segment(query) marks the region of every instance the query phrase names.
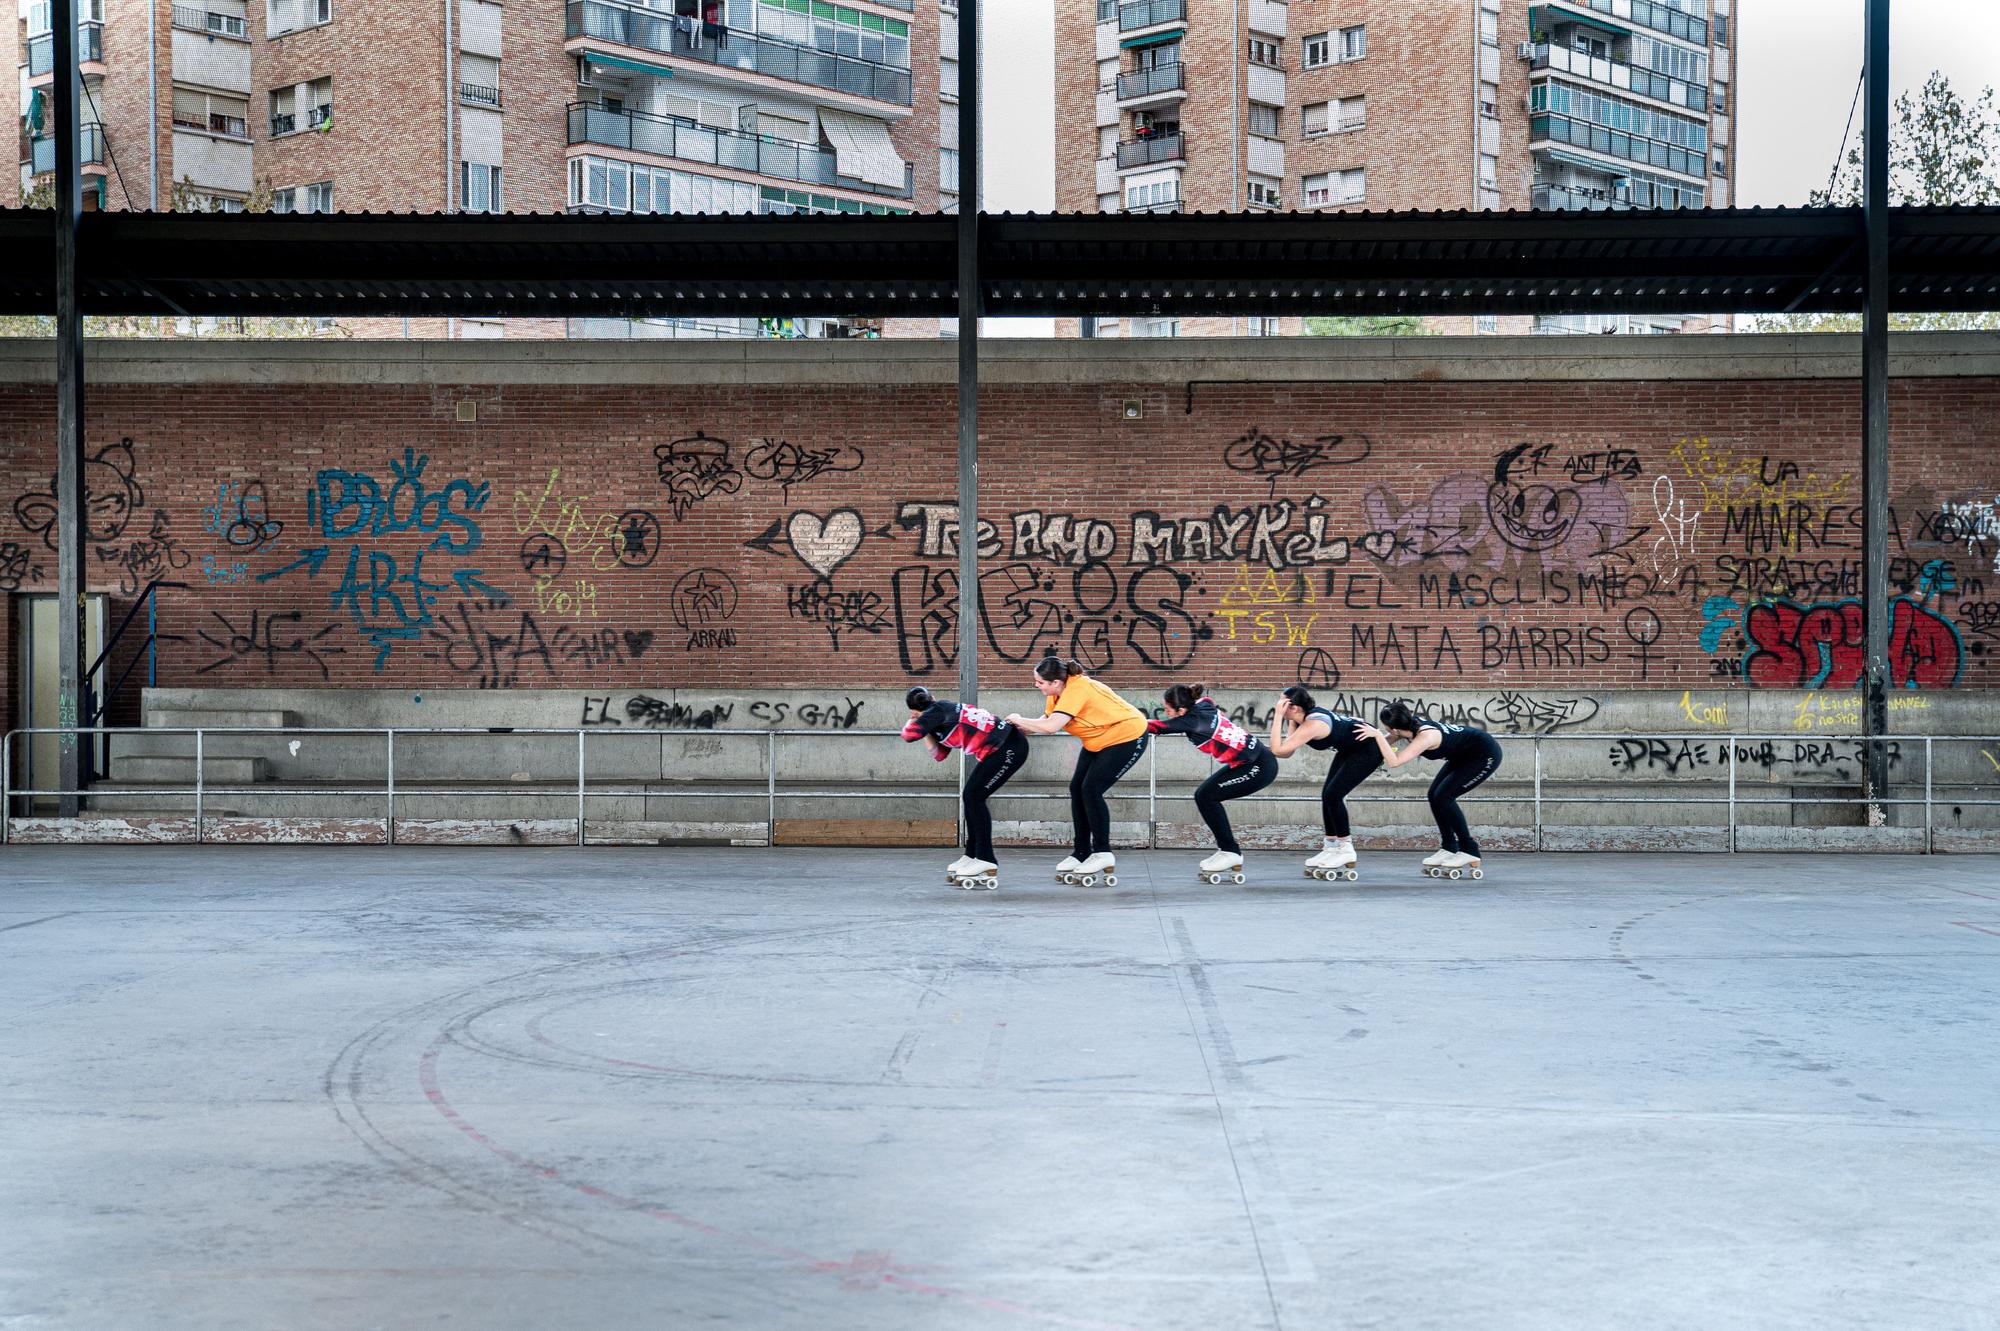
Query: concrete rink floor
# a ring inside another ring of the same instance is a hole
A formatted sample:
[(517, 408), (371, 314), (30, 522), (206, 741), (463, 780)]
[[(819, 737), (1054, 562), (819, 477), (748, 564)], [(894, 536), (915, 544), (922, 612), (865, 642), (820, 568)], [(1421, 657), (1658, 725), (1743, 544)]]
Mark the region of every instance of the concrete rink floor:
[(1257, 856), (1244, 887), (1198, 884), (1191, 851), (1125, 855), (1118, 889), (1065, 888), (1043, 878), (1055, 851), (1007, 851), (1001, 892), (959, 893), (940, 881), (946, 851), (8, 848), (0, 857), (0, 1328), (1101, 1328), (2000, 1327), (2000, 859), (1557, 855), (1494, 858), (1483, 883), (1429, 883), (1408, 854), (1370, 856), (1357, 886), (1306, 881), (1291, 858)]

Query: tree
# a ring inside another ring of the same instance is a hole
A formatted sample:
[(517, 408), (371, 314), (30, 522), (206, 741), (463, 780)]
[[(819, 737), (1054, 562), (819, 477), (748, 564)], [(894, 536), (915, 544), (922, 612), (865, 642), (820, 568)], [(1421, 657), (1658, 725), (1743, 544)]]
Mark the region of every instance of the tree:
[[(1933, 70), (1914, 101), (1908, 92), (1896, 97), (1889, 149), (1889, 201), (1893, 206), (2000, 205), (2000, 113), (1992, 86), (1970, 101), (1960, 97), (1943, 74)], [(1863, 147), (1850, 148), (1827, 189), (1814, 191), (1808, 201), (1811, 206), (1860, 207), (1863, 202)], [(2000, 312), (1958, 313), (1891, 314), (1890, 328), (1903, 331), (1948, 331), (2000, 328)], [(1758, 332), (1859, 332), (1861, 317), (1855, 314), (1764, 315), (1755, 322)]]
[(1432, 331), (1421, 316), (1310, 316), (1305, 319), (1305, 332), (1312, 336), (1413, 336), (1430, 335)]

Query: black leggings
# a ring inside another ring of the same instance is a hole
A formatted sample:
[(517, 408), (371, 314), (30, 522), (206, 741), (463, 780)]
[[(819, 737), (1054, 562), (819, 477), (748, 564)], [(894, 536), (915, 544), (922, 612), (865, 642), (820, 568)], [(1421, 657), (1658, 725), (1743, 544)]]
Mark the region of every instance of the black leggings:
[(1500, 765), (1503, 755), (1499, 743), (1489, 735), (1482, 735), (1483, 744), (1468, 753), (1446, 761), (1429, 788), (1428, 799), (1440, 832), (1442, 849), (1479, 856), (1479, 848), (1457, 803), (1458, 799), (1487, 780)]
[(1148, 736), (1142, 735), (1134, 740), (1095, 751), (1081, 750), (1070, 783), (1070, 791), (1075, 838), (1074, 856), (1081, 861), (1096, 853), (1110, 851), (1110, 815), (1105, 796), (1110, 787), (1134, 766), (1146, 749)]
[(1015, 729), (1006, 742), (977, 763), (967, 778), (962, 794), (967, 853), (972, 857), (988, 863), (996, 863), (992, 838), (992, 818), (987, 802), (1025, 763), (1029, 750), (1028, 738), (1021, 731)]
[(1326, 776), (1322, 791), (1322, 809), (1325, 834), (1330, 837), (1347, 837), (1352, 833), (1344, 798), (1383, 764), (1380, 749), (1372, 740), (1338, 749)]
[(1198, 788), (1194, 797), (1197, 808), (1214, 836), (1219, 850), (1240, 855), (1240, 847), (1233, 835), (1224, 806), (1225, 801), (1250, 795), (1270, 785), (1278, 775), (1278, 761), (1269, 749), (1260, 745), (1250, 760), (1237, 766), (1217, 768)]

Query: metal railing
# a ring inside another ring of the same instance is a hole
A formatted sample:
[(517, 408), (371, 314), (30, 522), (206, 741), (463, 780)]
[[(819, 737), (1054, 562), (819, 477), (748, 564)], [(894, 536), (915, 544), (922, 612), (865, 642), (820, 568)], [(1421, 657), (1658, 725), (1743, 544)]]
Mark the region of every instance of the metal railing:
[(568, 109), (568, 142), (619, 148), (797, 181), (908, 199), (914, 192), (913, 168), (907, 162), (902, 186), (882, 186), (840, 174), (834, 151), (784, 138), (702, 125), (684, 118), (631, 111), (613, 111), (586, 103), (572, 103)]
[(1168, 214), (1183, 212), (1183, 201), (1179, 197), (1145, 203), (1124, 205), (1122, 211), (1129, 214), (1167, 213)]
[(502, 105), (501, 92), (498, 87), (471, 82), (461, 81), (459, 85), (459, 94), (462, 101), (485, 106), (498, 107)]
[(1544, 42), (1534, 44), (1530, 68), (1568, 73), (1597, 83), (1661, 100), (1695, 111), (1706, 111), (1708, 98), (1705, 87), (1688, 83), (1640, 66), (1596, 56), (1567, 47)]
[(206, 114), (174, 112), (172, 123), (177, 128), (241, 139), (248, 139), (249, 135), (246, 118), (211, 113)]
[(1629, 199), (1615, 197), (1608, 191), (1547, 184), (1536, 184), (1531, 187), (1531, 207), (1538, 210), (1572, 210), (1587, 211), (1626, 210), (1633, 206)]
[(699, 32), (681, 28), (673, 15), (614, 0), (567, 0), (566, 37), (589, 38), (863, 97), (904, 106), (911, 106), (911, 72), (904, 68), (833, 53), (732, 29), (728, 30), (724, 41), (702, 39)]
[(1184, 66), (1180, 61), (1120, 74), (1117, 79), (1117, 99), (1121, 101), (1153, 96), (1183, 89), (1185, 85)]
[[(901, 730), (782, 728), (767, 729), (609, 730), (592, 728), (128, 727), (78, 726), (15, 729), (0, 737), (0, 845), (11, 839), (15, 799), (90, 798), (92, 791), (11, 786), (17, 737), (193, 737), (194, 783), (184, 787), (144, 785), (143, 795), (194, 799), (192, 842), (206, 842), (209, 799), (228, 796), (378, 798), (384, 802), (383, 842), (396, 844), (398, 798), (551, 798), (550, 783), (414, 785), (397, 782), (398, 739), (568, 737), (574, 740), (575, 844), (586, 845), (589, 798), (761, 800), (765, 844), (774, 844), (780, 800), (959, 801), (959, 786), (836, 789), (779, 785), (778, 741), (791, 737), (901, 739)], [(1945, 796), (1935, 789), (1936, 744), (2000, 745), (2000, 735), (1897, 735), (1871, 739), (1858, 736), (1702, 731), (1673, 735), (1574, 731), (1495, 736), (1505, 749), (1530, 748), (1529, 792), (1464, 796), (1461, 804), (1527, 804), (1532, 810), (1532, 849), (1545, 850), (1548, 805), (1722, 807), (1727, 821), (1707, 830), (1726, 835), (1725, 849), (1737, 852), (1744, 810), (1774, 807), (1851, 807), (1864, 811), (1862, 825), (1882, 826), (1893, 808), (1922, 808), (1921, 850), (1934, 853), (1937, 806), (1953, 809), (2000, 807), (2000, 798), (1970, 798), (1964, 788), (1984, 789), (1993, 783), (1955, 782)], [(205, 776), (210, 759), (244, 759), (244, 754), (214, 754), (210, 738), (281, 737), (288, 745), (301, 737), (339, 736), (380, 739), (385, 747), (383, 784), (293, 786), (260, 782), (217, 785)], [(672, 735), (762, 739), (762, 789), (746, 781), (710, 789), (660, 789), (658, 777), (589, 779), (588, 741), (595, 736), (602, 744)], [(1777, 796), (1746, 791), (1740, 769), (1759, 744), (1892, 745), (1892, 758), (1900, 761), (1900, 746), (1922, 745), (1921, 794), (1915, 779), (1892, 784), (1891, 794), (1838, 794), (1857, 785), (1853, 779), (1814, 777), (1784, 783), (1812, 793)], [(1552, 743), (1677, 745), (1721, 745), (1721, 757), (1698, 775), (1634, 779), (1629, 773), (1571, 776), (1553, 793), (1545, 776), (1544, 748)], [(1158, 741), (1148, 746), (1145, 796), (1150, 845), (1158, 847), (1161, 803), (1192, 803), (1196, 786), (1161, 790)], [(1387, 779), (1406, 788), (1389, 794), (1365, 786), (1345, 797), (1352, 803), (1415, 803), (1425, 798), (1414, 779)], [(1263, 804), (1319, 804), (1317, 788), (1262, 795), (1231, 802), (1233, 807)], [(1067, 792), (1009, 790), (996, 797), (1002, 801), (1067, 801)], [(1658, 793), (1605, 795), (1598, 787), (1617, 781)], [(1112, 800), (1135, 798), (1113, 788)], [(1519, 781), (1503, 764), (1505, 780)], [(2000, 827), (1990, 833), (2000, 845)]]
[(297, 118), (295, 113), (287, 113), (277, 114), (273, 113), (270, 118), (270, 133), (273, 138), (295, 132), (297, 128)]
[[(105, 161), (103, 125), (99, 124), (86, 124), (81, 131), (81, 160), (84, 165), (103, 165)], [(56, 141), (52, 136), (30, 140), (30, 174), (39, 175), (54, 171), (56, 164)]]
[(1137, 140), (1121, 141), (1117, 148), (1117, 168), (1123, 169), (1185, 159), (1185, 141), (1183, 133), (1175, 132)]
[(1118, 19), (1120, 32), (1128, 32), (1160, 24), (1187, 20), (1187, 0), (1130, 0), (1118, 6)]
[[(162, 590), (185, 590), (189, 584), (165, 579), (157, 579), (150, 582), (128, 608), (127, 612), (96, 658), (84, 672), (80, 681), (83, 697), (82, 720), (87, 727), (101, 726), (119, 693), (142, 660), (147, 664), (146, 687), (157, 687), (158, 645), (158, 593)], [(114, 680), (102, 689), (97, 687), (98, 674), (111, 662), (115, 650), (123, 640), (142, 608), (146, 614), (146, 631), (142, 641), (143, 651), (134, 653)], [(87, 775), (95, 775), (94, 764), (86, 768)]]
[(245, 20), (239, 16), (213, 12), (195, 6), (175, 4), (171, 7), (171, 22), (173, 27), (202, 32), (208, 35), (246, 39)]

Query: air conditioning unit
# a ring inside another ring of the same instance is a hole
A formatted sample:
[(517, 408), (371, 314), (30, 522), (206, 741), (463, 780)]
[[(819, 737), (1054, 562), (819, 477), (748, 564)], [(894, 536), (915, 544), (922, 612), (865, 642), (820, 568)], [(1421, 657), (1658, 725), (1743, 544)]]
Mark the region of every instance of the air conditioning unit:
[(1522, 60), (1531, 60), (1534, 55), (1534, 42), (1523, 42), (1517, 45), (1517, 57)]

